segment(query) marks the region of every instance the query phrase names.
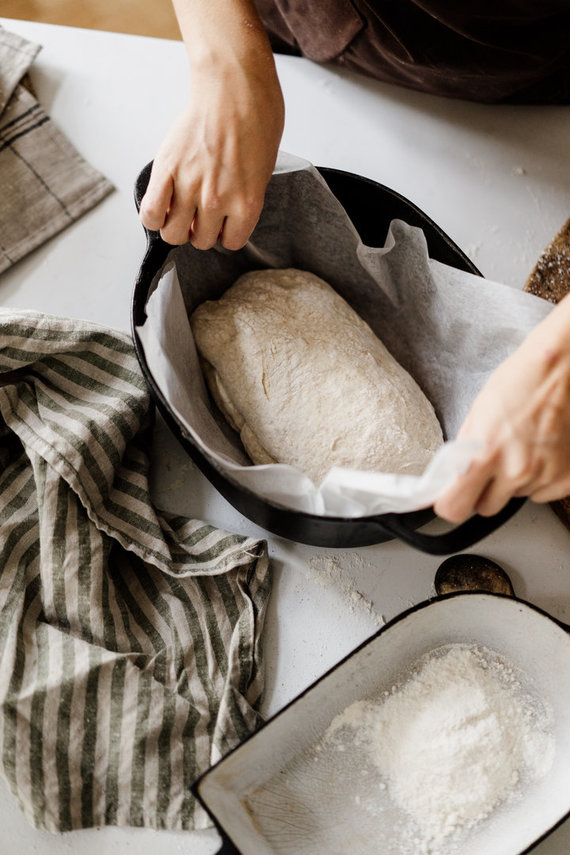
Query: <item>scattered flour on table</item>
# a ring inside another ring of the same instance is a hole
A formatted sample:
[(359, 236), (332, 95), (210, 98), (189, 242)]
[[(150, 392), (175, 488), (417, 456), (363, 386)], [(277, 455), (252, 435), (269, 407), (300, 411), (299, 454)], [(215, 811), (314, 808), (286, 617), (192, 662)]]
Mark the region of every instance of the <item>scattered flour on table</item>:
[(355, 572), (365, 564), (364, 559), (356, 553), (342, 553), (338, 555), (327, 555), (319, 554), (312, 557), (308, 563), (309, 568), (315, 572), (313, 577), (322, 588), (335, 588), (341, 595), (348, 609), (352, 613), (359, 611), (367, 613), (379, 627), (385, 623), (384, 617), (376, 611), (372, 602), (359, 591), (357, 583), (351, 572), (345, 565), (350, 565)]
[(363, 745), (380, 774), (379, 789), (387, 789), (392, 800), (411, 820), (415, 852), (432, 853), (491, 814), (500, 805), (520, 796), (524, 788), (547, 773), (554, 759), (554, 742), (551, 711), (527, 689), (525, 675), (488, 648), (464, 644), (452, 644), (436, 649), (417, 662), (407, 679), (376, 700), (356, 701), (332, 721), (322, 741), (338, 739), (340, 750), (346, 750), (346, 729), (351, 728), (351, 741)]

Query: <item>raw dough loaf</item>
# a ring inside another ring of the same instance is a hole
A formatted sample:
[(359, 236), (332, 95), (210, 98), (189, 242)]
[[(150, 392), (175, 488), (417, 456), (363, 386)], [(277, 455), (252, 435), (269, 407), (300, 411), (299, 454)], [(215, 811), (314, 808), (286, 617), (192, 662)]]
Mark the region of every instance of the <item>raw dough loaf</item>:
[(241, 276), (219, 300), (203, 303), (192, 313), (191, 324), (206, 378), (214, 400), (232, 427), (239, 432), (246, 451), (255, 464), (288, 463), (306, 474), (318, 485), (332, 466), (397, 473), (420, 474), (444, 438), (432, 406), (416, 383), (388, 351), (364, 321), (327, 283), (309, 272), (292, 269), (252, 271)]

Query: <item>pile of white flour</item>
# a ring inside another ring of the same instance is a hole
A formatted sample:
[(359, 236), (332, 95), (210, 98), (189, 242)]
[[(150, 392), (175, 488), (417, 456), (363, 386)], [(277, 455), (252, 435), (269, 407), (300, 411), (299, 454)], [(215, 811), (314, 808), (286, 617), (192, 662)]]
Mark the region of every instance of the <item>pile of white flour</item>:
[(552, 765), (554, 754), (551, 714), (544, 704), (524, 687), (524, 676), (490, 649), (457, 643), (431, 652), (417, 663), (408, 679), (385, 694), (381, 700), (355, 702), (332, 721), (324, 740), (338, 739), (342, 730), (353, 729), (351, 737), (365, 748), (376, 766), (393, 802), (408, 815), (418, 834), (418, 851), (435, 852), (439, 845), (478, 823), (527, 784), (544, 776)]

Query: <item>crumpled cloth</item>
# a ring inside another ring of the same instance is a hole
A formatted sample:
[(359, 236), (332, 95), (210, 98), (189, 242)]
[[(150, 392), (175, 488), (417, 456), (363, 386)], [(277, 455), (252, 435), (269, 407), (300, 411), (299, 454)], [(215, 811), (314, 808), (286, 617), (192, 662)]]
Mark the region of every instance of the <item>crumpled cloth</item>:
[(19, 260), (68, 226), (97, 204), (113, 190), (112, 184), (82, 158), (75, 148), (54, 124), (26, 85), (26, 73), (41, 48), (0, 26), (0, 274)]
[(207, 827), (209, 820), (188, 789), (195, 778), (257, 727), (263, 682), (261, 637), (270, 584), (266, 542), (221, 531), (202, 521), (155, 511), (149, 493), (149, 444), (152, 410), (130, 337), (95, 325), (28, 312), (0, 309), (0, 746), (0, 770), (31, 823), (54, 832), (108, 824), (183, 829)]
[(445, 0), (323, 0), (311, 3), (305, 0), (254, 0), (275, 51), (302, 56), (317, 62), (328, 62), (381, 81), (443, 96), (487, 103), (570, 104), (570, 56), (568, 34), (570, 26), (570, 5), (564, 0), (465, 0), (455, 4)]

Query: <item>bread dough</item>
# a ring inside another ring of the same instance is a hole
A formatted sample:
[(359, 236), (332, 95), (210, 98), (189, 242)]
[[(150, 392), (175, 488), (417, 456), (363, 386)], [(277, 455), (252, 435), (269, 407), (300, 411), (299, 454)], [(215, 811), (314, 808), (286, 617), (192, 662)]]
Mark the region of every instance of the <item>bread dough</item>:
[(432, 406), (414, 380), (392, 356), (359, 315), (325, 281), (308, 272), (292, 269), (250, 271), (242, 276), (219, 300), (203, 303), (191, 314), (191, 325), (211, 395), (231, 426), (240, 434), (243, 445), (254, 464), (285, 463), (300, 469), (318, 485), (332, 466), (397, 473), (420, 474), (443, 440), (441, 428)]

